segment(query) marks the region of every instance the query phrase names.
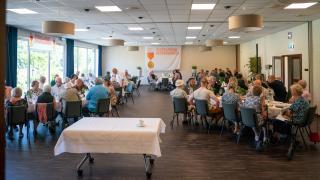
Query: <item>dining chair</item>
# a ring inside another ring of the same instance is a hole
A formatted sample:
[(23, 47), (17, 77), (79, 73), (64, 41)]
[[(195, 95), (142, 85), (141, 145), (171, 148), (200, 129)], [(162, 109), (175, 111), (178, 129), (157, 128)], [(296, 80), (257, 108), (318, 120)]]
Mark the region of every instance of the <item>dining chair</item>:
[(99, 99), (97, 102), (96, 110), (95, 112), (91, 112), (91, 116), (93, 116), (97, 115), (101, 117), (106, 114), (109, 116), (110, 108), (110, 98), (101, 98), (103, 99)]
[(128, 83), (128, 84), (125, 91), (125, 98), (127, 103), (127, 98), (130, 97), (131, 97), (131, 98), (134, 105), (134, 100), (133, 93), (134, 89), (133, 88), (133, 83)]
[(82, 117), (82, 101), (63, 101), (62, 112), (62, 119), (63, 119), (62, 123), (63, 127), (66, 127), (68, 124), (68, 118), (74, 118), (74, 119), (76, 122), (79, 117)]
[[(54, 103), (36, 103), (36, 120), (42, 123), (46, 126), (48, 127), (50, 132), (53, 133), (55, 132), (55, 112)], [(42, 108), (44, 108), (44, 111), (42, 111)], [(33, 130), (36, 131), (36, 130), (37, 129)], [(43, 114), (44, 113), (46, 114)]]
[(191, 113), (192, 112), (188, 111), (188, 103), (186, 98), (180, 98), (174, 97), (173, 100), (173, 105), (174, 111), (172, 120), (170, 122), (172, 130), (174, 125), (174, 120), (176, 117), (177, 125), (179, 125), (179, 114), (183, 114), (184, 116), (184, 120), (186, 119), (189, 114), (190, 118), (191, 121)]
[(234, 123), (234, 124), (239, 122), (239, 118), (237, 114), (237, 112), (238, 104), (236, 103), (228, 104), (230, 103), (222, 103), (223, 112), (224, 116), (222, 123), (221, 131), (220, 133), (220, 137), (223, 134), (224, 128), (227, 121)]
[(195, 99), (196, 118), (198, 114), (199, 116), (200, 114), (200, 120), (204, 128), (205, 127), (207, 129), (208, 133), (210, 133), (211, 127), (211, 123), (208, 122), (207, 116), (209, 116), (208, 105), (208, 104), (207, 100), (203, 100)]
[(7, 121), (8, 125), (10, 128), (10, 132), (13, 132), (13, 130), (12, 128), (17, 125), (21, 125), (26, 124), (27, 128), (27, 137), (29, 137), (29, 123), (27, 119), (27, 107), (23, 105), (21, 106), (8, 106), (6, 110), (7, 110)]

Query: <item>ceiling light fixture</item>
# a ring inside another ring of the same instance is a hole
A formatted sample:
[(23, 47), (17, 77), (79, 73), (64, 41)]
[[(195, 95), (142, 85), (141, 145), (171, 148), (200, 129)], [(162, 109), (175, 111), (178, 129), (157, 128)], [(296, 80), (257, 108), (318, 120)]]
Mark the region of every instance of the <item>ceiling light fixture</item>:
[(310, 7), (318, 3), (319, 2), (310, 2), (306, 3), (293, 3), (285, 7), (284, 9), (305, 9)]
[(156, 42), (154, 43), (150, 43), (153, 45), (157, 45), (161, 44)]
[(118, 12), (123, 11), (117, 6), (95, 6), (95, 8), (102, 12)]
[(110, 39), (106, 41), (106, 46), (124, 46), (124, 40), (120, 39)]
[(57, 35), (74, 35), (75, 28), (75, 24), (70, 22), (60, 21), (44, 21), (42, 24), (42, 33)]
[(141, 27), (129, 27), (128, 29), (132, 31), (142, 31), (144, 29)]
[(186, 39), (196, 39), (196, 37), (192, 36), (187, 36)]
[(223, 40), (219, 39), (210, 39), (205, 42), (206, 46), (210, 47), (223, 46)]
[(192, 30), (201, 30), (203, 28), (200, 26), (188, 26), (187, 29)]
[(85, 32), (90, 31), (88, 29), (78, 28), (74, 30), (77, 32)]
[(33, 11), (29, 9), (23, 8), (19, 8), (15, 9), (6, 9), (9, 11), (14, 12), (18, 14), (38, 14), (38, 12)]
[(143, 37), (143, 39), (150, 40), (154, 39), (154, 37)]
[(128, 46), (127, 49), (129, 51), (139, 51), (139, 46)]
[(191, 9), (194, 10), (212, 10), (215, 6), (215, 4), (192, 4), (192, 5)]
[(185, 42), (185, 45), (192, 45), (194, 43), (192, 42)]
[(241, 37), (239, 36), (230, 36), (227, 38), (232, 39), (239, 39)]
[(232, 31), (245, 31), (243, 32), (262, 30), (263, 28), (263, 17), (259, 15), (253, 14), (246, 14), (242, 15), (238, 15), (229, 17), (229, 30)]

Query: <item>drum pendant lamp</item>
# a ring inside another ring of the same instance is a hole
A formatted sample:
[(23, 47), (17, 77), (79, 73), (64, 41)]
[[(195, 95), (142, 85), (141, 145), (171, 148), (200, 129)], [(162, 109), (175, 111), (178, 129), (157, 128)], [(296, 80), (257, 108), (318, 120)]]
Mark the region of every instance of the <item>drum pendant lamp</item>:
[(70, 22), (60, 21), (44, 21), (42, 24), (42, 33), (57, 35), (74, 35), (75, 28), (75, 24)]
[(243, 31), (245, 32), (262, 30), (263, 28), (263, 17), (259, 15), (253, 14), (246, 14), (242, 15), (238, 15), (229, 17), (229, 30), (232, 31)]

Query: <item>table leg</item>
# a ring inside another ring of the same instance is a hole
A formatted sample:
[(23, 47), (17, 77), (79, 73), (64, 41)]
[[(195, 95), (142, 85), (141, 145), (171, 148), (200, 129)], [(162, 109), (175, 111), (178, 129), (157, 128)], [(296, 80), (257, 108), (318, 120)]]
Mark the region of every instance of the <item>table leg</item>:
[(90, 153), (87, 153), (85, 156), (77, 166), (77, 170), (78, 176), (82, 176), (83, 172), (83, 170), (81, 168), (82, 166), (85, 162), (86, 161), (89, 159), (89, 163), (93, 163), (94, 162), (94, 158), (92, 157)]
[(152, 167), (151, 167), (153, 164), (155, 159), (150, 155), (143, 154), (144, 158), (146, 172), (146, 176), (149, 178), (151, 177), (152, 173)]

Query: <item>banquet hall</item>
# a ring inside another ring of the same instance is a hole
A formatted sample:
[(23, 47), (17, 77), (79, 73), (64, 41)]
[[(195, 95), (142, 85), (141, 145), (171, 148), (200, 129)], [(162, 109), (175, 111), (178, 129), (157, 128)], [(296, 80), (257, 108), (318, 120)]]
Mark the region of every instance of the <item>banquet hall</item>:
[(4, 102), (0, 107), (0, 179), (14, 180), (71, 179), (310, 179), (319, 179), (320, 157), (320, 85), (318, 81), (320, 64), (320, 0), (2, 0), (0, 4), (0, 73), (0, 99)]

